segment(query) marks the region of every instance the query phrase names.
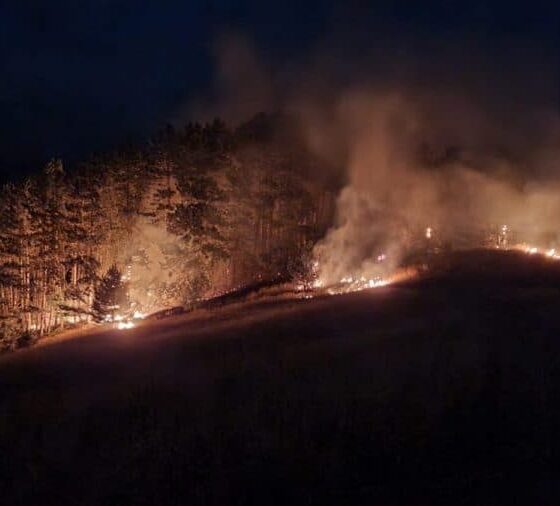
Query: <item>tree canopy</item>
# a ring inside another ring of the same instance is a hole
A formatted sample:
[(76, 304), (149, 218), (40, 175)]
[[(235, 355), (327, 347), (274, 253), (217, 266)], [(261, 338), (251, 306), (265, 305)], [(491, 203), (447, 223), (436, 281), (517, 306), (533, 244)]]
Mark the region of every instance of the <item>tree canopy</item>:
[[(76, 168), (67, 171), (62, 161), (54, 159), (31, 179), (3, 187), (0, 203), (0, 343), (8, 347), (17, 336), (27, 332), (43, 334), (68, 325), (80, 324), (93, 318), (99, 322), (126, 296), (132, 305), (150, 312), (170, 305), (186, 304), (258, 281), (290, 278), (303, 270), (312, 244), (323, 235), (332, 218), (336, 185), (323, 176), (329, 172), (324, 163), (308, 151), (297, 135), (297, 123), (283, 116), (261, 114), (234, 130), (218, 119), (208, 124), (191, 123), (182, 128), (166, 127), (144, 145), (117, 150), (85, 160)], [(124, 284), (119, 280), (122, 272), (129, 276)]]

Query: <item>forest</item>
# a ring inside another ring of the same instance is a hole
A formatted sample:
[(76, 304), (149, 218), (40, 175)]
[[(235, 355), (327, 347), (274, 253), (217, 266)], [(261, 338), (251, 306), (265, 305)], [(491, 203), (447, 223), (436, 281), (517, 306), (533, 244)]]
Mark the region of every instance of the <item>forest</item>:
[(121, 286), (120, 302), (129, 308), (149, 312), (175, 305), (188, 305), (254, 284), (294, 279), (308, 274), (313, 246), (325, 233), (334, 218), (335, 196), (341, 184), (334, 169), (306, 148), (296, 119), (285, 116), (260, 114), (233, 129), (218, 119), (206, 124), (190, 123), (181, 128), (168, 126), (142, 145), (126, 147), (95, 156), (67, 168), (61, 159), (53, 159), (33, 177), (3, 186), (0, 201), (0, 348), (6, 350), (33, 342), (37, 337), (92, 321), (101, 321), (111, 308), (103, 297), (111, 283)]

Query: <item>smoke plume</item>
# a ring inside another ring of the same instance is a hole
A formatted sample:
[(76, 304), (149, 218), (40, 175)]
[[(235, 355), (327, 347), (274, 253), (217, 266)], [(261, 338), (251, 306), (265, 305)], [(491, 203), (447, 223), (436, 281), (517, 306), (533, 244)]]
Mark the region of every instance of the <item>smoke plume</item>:
[[(553, 59), (536, 44), (510, 45), (503, 41), (465, 40), (464, 33), (446, 34), (445, 44), (425, 32), (419, 39), (393, 35), (381, 27), (372, 40), (370, 25), (361, 32), (354, 15), (350, 24), (341, 19), (310, 54), (301, 55), (270, 74), (245, 36), (222, 38), (218, 48), (218, 76), (214, 103), (233, 118), (262, 109), (281, 109), (301, 119), (309, 149), (339, 168), (346, 183), (339, 191), (335, 223), (315, 249), (321, 280), (332, 284), (347, 276), (381, 277), (393, 270), (429, 226), (438, 240), (459, 247), (469, 245), (468, 238), (487, 230), (505, 225), (521, 240), (552, 248), (560, 243), (559, 141), (560, 123), (556, 109), (558, 81)], [(546, 75), (549, 79), (534, 79), (538, 75)]]
[[(525, 142), (520, 150), (520, 132), (513, 129), (501, 134), (476, 103), (467, 104), (462, 100), (447, 102), (444, 111), (435, 106), (435, 97), (406, 92), (359, 91), (342, 95), (336, 107), (336, 117), (340, 130), (336, 137), (344, 140), (347, 156), (343, 163), (347, 173), (347, 186), (341, 191), (337, 204), (337, 222), (315, 249), (321, 279), (327, 283), (337, 282), (345, 276), (363, 276), (367, 278), (386, 275), (399, 264), (403, 256), (430, 226), (440, 240), (456, 246), (475, 246), (475, 242), (468, 243), (467, 238), (503, 225), (516, 232), (518, 239), (547, 247), (556, 247), (560, 230), (556, 220), (560, 215), (560, 194), (551, 157), (555, 151), (554, 145), (546, 142), (548, 132), (555, 126), (553, 121), (543, 131), (542, 144)], [(312, 136), (317, 137), (317, 125), (311, 124)]]

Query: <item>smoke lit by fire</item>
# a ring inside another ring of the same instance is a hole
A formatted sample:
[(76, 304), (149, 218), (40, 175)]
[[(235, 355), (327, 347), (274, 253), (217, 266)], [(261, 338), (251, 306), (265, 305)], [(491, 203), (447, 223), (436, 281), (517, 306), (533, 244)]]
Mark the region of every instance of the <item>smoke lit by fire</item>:
[[(557, 147), (549, 141), (560, 129), (558, 119), (533, 111), (527, 111), (527, 118), (542, 135), (527, 139), (522, 135), (524, 126), (516, 122), (506, 133), (498, 113), (473, 96), (445, 92), (434, 94), (428, 90), (391, 86), (363, 86), (327, 92), (328, 104), (309, 96), (286, 96), (284, 106), (301, 116), (308, 147), (343, 171), (344, 186), (338, 193), (335, 220), (332, 227), (314, 247), (314, 280), (305, 288), (320, 292), (337, 293), (384, 286), (403, 275), (407, 258), (420, 252), (432, 254), (449, 249), (478, 248), (522, 249), (529, 254), (542, 254), (552, 259), (560, 258), (560, 228), (555, 225), (560, 212), (560, 191), (550, 168), (555, 165)], [(138, 237), (154, 250), (147, 255), (155, 260), (148, 265), (136, 264), (130, 273), (131, 291), (142, 307), (153, 310), (180, 302), (175, 300), (162, 301), (164, 294), (155, 287), (171, 284), (176, 273), (166, 268), (160, 246), (179, 247), (166, 231), (147, 223), (140, 223)]]
[[(343, 94), (334, 112), (339, 128), (336, 135), (344, 145), (342, 161), (347, 170), (347, 185), (338, 196), (336, 221), (323, 240), (316, 245), (314, 252), (319, 264), (318, 277), (325, 286), (343, 283), (351, 287), (358, 279), (361, 286), (381, 284), (411, 257), (422, 252), (434, 254), (446, 250), (488, 247), (504, 249), (521, 249), (530, 254), (542, 254), (555, 260), (560, 250), (560, 228), (557, 223), (560, 212), (560, 191), (555, 181), (545, 176), (535, 177), (545, 157), (536, 155), (534, 148), (527, 153), (534, 165), (530, 178), (527, 168), (520, 168), (507, 153), (510, 141), (504, 137), (502, 153), (498, 153), (480, 134), (491, 135), (475, 103), (463, 109), (464, 125), (456, 124), (461, 119), (455, 114), (446, 117), (430, 97), (417, 94), (358, 91)], [(332, 133), (311, 120), (312, 139), (322, 139), (321, 147), (336, 143)], [(458, 108), (450, 103), (450, 111), (458, 112)]]

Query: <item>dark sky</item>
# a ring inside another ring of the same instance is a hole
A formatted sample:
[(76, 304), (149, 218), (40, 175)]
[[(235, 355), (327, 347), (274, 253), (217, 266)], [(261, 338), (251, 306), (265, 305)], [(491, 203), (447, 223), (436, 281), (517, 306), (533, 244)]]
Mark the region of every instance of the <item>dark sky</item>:
[(434, 69), (433, 79), (440, 80), (454, 72), (438, 72), (438, 60), (446, 61), (445, 68), (464, 65), (480, 66), (480, 73), (472, 72), (481, 86), (495, 74), (522, 81), (521, 90), (542, 89), (553, 107), (557, 105), (557, 82), (560, 8), (534, 2), (464, 2), (444, 0), (390, 2), (290, 0), (272, 2), (251, 0), (4, 0), (0, 5), (0, 130), (0, 164), (3, 179), (35, 170), (54, 155), (71, 161), (124, 142), (140, 140), (177, 116), (194, 97), (210, 96), (215, 78), (215, 42), (224, 33), (237, 32), (250, 41), (268, 70), (289, 69), (294, 62), (300, 70), (308, 60), (320, 61), (324, 79), (358, 80), (370, 73), (369, 59), (383, 60), (377, 71), (394, 74), (400, 60), (407, 62), (405, 75), (413, 73), (415, 79), (428, 80), (425, 69)]

